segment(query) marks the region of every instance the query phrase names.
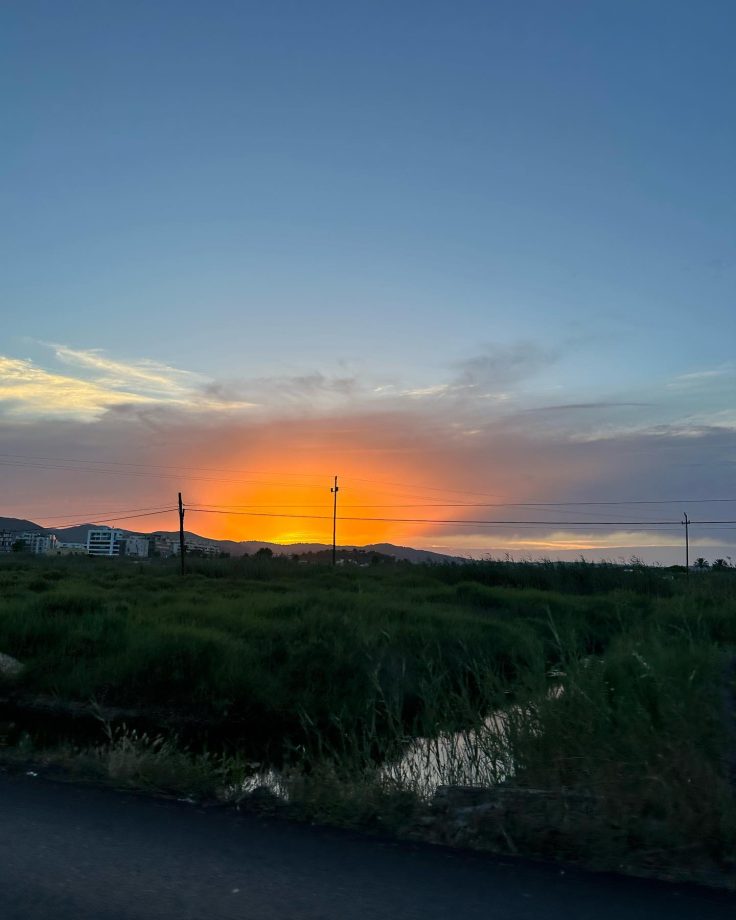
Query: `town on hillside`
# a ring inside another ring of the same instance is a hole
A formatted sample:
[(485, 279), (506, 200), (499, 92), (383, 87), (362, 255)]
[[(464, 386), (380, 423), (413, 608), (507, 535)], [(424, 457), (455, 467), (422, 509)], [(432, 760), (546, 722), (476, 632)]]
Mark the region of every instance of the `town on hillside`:
[[(39, 530), (29, 531), (0, 530), (0, 554), (23, 552), (38, 555), (84, 555), (96, 557), (120, 557), (125, 556), (141, 558), (156, 557), (168, 558), (180, 553), (179, 539), (160, 534), (132, 534), (112, 528), (89, 528), (84, 542), (71, 542), (59, 540), (56, 535)], [(185, 538), (185, 553), (198, 556), (212, 556), (223, 555), (220, 547), (215, 543)]]

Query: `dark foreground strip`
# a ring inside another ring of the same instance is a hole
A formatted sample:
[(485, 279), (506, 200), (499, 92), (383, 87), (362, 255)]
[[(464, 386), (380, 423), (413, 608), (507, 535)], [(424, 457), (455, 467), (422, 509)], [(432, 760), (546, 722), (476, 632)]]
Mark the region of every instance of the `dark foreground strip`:
[(712, 920), (736, 917), (736, 896), (725, 892), (567, 870), (556, 867), (429, 846), (391, 842), (340, 831), (239, 814), (234, 811), (48, 782), (36, 777), (0, 775), (0, 919), (5, 920), (278, 920), (538, 920)]

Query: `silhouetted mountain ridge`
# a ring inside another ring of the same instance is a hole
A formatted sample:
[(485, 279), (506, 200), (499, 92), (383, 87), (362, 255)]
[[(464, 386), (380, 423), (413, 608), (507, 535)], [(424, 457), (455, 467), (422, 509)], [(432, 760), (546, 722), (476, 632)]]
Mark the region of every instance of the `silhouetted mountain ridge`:
[[(237, 541), (212, 539), (190, 531), (185, 531), (185, 538), (217, 546), (222, 551), (234, 557), (253, 554), (263, 548), (268, 548), (276, 555), (300, 555), (310, 553), (318, 553), (331, 549), (331, 544), (311, 543), (278, 544), (273, 542), (253, 540)], [(468, 561), (463, 558), (410, 547), (398, 546), (388, 543), (380, 543), (361, 546), (351, 544), (338, 546), (338, 550), (347, 551), (356, 550), (383, 554), (398, 559), (413, 562), (459, 562)], [(45, 528), (29, 520), (4, 517), (0, 517), (0, 529), (14, 532), (37, 531), (55, 534), (62, 542), (85, 542), (88, 530), (108, 526), (91, 523), (80, 524), (64, 528)], [(148, 536), (158, 535), (178, 540), (178, 531), (164, 531), (158, 530), (144, 534)], [(124, 534), (129, 535), (144, 533), (119, 527)]]
[(15, 532), (33, 531), (40, 530), (44, 532), (51, 532), (31, 521), (24, 519), (19, 519), (8, 517), (0, 517), (0, 530)]

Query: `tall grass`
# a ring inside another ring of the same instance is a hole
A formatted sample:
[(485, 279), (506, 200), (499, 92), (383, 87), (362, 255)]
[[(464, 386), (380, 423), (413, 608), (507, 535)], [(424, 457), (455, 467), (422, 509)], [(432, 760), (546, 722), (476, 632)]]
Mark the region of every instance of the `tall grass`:
[(429, 700), (462, 691), (485, 692), (473, 675), (489, 673), (512, 682), (518, 674), (541, 664), (545, 643), (533, 620), (483, 608), (427, 575), (413, 587), (406, 585), (404, 572), (388, 572), (385, 577), (347, 575), (320, 570), (295, 577), (293, 568), (272, 564), (272, 582), (254, 581), (250, 567), (237, 565), (227, 578), (218, 565), (216, 580), (197, 572), (181, 580), (168, 568), (124, 566), (117, 567), (10, 567), (0, 572), (12, 585), (0, 602), (0, 648), (26, 663), (20, 690), (80, 701), (92, 699), (107, 706), (154, 707), (204, 720), (227, 719), (247, 730), (295, 737), (313, 729), (340, 736), (375, 730), (395, 716), (420, 728)]

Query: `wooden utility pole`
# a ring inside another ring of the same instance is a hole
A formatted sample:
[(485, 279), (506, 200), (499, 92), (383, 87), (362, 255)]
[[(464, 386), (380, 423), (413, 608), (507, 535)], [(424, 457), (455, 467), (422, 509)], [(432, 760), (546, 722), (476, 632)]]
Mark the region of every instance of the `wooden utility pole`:
[(182, 577), (185, 573), (185, 551), (184, 528), (184, 516), (185, 512), (182, 500), (182, 495), (179, 491), (178, 496), (179, 526), (179, 534), (180, 556), (181, 573)]
[(686, 574), (689, 574), (689, 527), (690, 521), (688, 517), (687, 513), (683, 513), (684, 518), (683, 522), (682, 522), (685, 528), (685, 558)]
[(339, 490), (338, 483), (338, 478), (335, 474), (334, 481), (334, 487), (330, 488), (334, 496), (333, 509), (333, 530), (332, 553), (332, 562), (333, 566), (336, 565), (336, 522), (337, 500), (337, 494)]

